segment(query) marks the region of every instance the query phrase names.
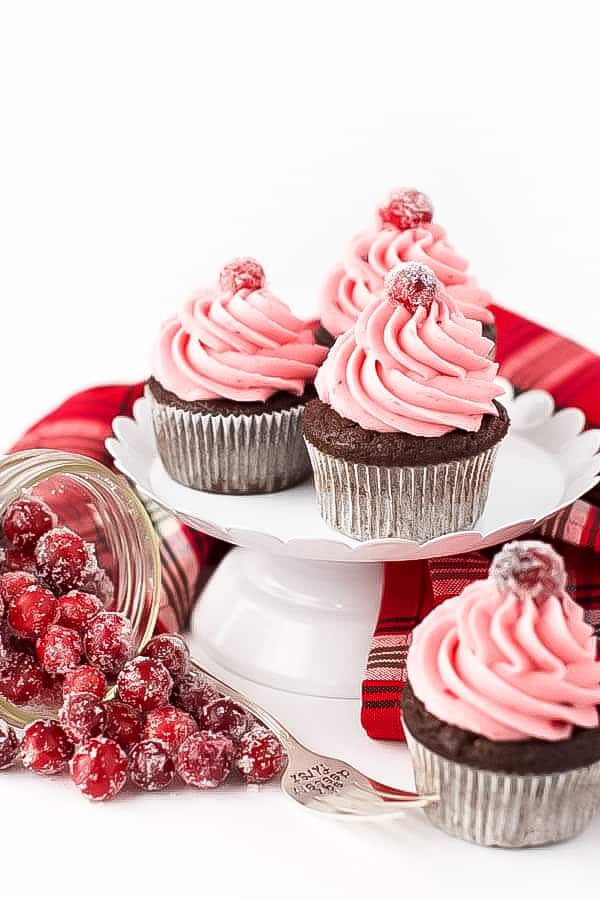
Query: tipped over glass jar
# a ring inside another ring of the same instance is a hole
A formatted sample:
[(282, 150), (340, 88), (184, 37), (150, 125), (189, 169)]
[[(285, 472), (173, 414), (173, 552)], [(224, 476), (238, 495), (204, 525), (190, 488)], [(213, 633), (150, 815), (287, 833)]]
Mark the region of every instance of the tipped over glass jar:
[[(88, 592), (100, 598), (104, 609), (123, 614), (131, 624), (134, 652), (139, 652), (152, 635), (158, 614), (160, 595), (160, 559), (156, 534), (145, 509), (124, 478), (115, 474), (100, 463), (80, 455), (48, 450), (31, 450), (0, 457), (0, 522), (4, 521), (6, 512), (18, 498), (31, 498), (46, 505), (52, 513), (52, 527), (67, 528), (85, 541), (87, 557), (80, 576), (70, 580), (66, 575), (64, 587)], [(55, 714), (57, 704), (52, 703), (52, 678), (46, 675), (44, 687), (27, 703), (17, 704), (0, 695), (0, 717), (20, 728), (37, 718)], [(0, 533), (0, 573), (11, 571), (34, 571), (37, 562), (39, 575), (40, 554), (31, 537), (11, 542), (5, 528)], [(17, 634), (6, 619), (1, 623), (4, 643), (13, 641), (13, 654), (19, 650), (19, 640), (35, 654), (35, 634)], [(52, 586), (42, 575), (40, 579), (45, 589), (53, 589), (55, 595), (61, 595), (60, 580)], [(4, 650), (0, 639), (0, 668)], [(60, 559), (54, 575), (60, 571)], [(19, 517), (15, 515), (18, 531)]]

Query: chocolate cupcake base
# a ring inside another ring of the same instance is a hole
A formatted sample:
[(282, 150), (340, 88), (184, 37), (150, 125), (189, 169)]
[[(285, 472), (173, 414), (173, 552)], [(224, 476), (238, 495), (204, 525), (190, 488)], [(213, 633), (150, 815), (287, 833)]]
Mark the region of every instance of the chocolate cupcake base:
[(256, 404), (263, 411), (253, 412), (235, 407), (229, 410), (217, 401), (214, 410), (203, 404), (197, 409), (194, 404), (178, 403), (160, 393), (165, 389), (150, 382), (146, 387), (145, 394), (151, 406), (153, 424), (159, 455), (168, 474), (179, 483), (196, 490), (226, 494), (259, 494), (276, 492), (294, 486), (310, 474), (310, 463), (302, 436), (303, 398), (281, 398), (273, 403), (274, 409), (270, 410), (266, 404)]

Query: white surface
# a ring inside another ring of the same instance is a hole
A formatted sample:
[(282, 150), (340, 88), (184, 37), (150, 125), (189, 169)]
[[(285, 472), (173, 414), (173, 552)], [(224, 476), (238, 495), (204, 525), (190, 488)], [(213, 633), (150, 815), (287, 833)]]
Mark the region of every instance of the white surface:
[[(100, 381), (141, 379), (147, 371), (147, 352), (161, 318), (233, 254), (252, 253), (264, 260), (274, 286), (300, 310), (315, 309), (319, 281), (349, 235), (369, 221), (374, 202), (395, 182), (413, 182), (429, 191), (456, 244), (475, 261), (480, 280), (506, 302), (600, 349), (598, 210), (597, 26), (595, 5), (585, 2), (405, 2), (203, 3), (191, 0), (24, 1), (0, 4), (1, 139), (0, 144), (0, 375), (5, 386), (0, 431), (3, 446), (70, 390)], [(432, 831), (417, 817), (384, 833), (311, 819), (272, 791), (128, 798), (100, 808), (85, 804), (65, 782), (2, 772), (0, 830), (3, 888), (58, 898), (66, 882), (90, 898), (115, 896), (165, 897), (364, 898), (377, 895), (427, 898), (564, 897), (594, 890), (600, 822), (571, 845), (511, 854), (466, 846)], [(404, 750), (371, 743), (360, 733), (355, 706), (347, 713), (362, 744), (360, 763), (408, 777)], [(320, 736), (320, 749), (341, 752), (346, 741), (338, 711), (304, 713), (304, 737)], [(290, 721), (300, 717), (293, 695), (278, 698)]]
[(486, 507), (473, 530), (450, 533), (421, 544), (410, 540), (392, 539), (359, 542), (332, 529), (320, 518), (313, 484), (310, 480), (289, 490), (273, 494), (244, 497), (205, 493), (180, 485), (168, 475), (159, 459), (148, 402), (144, 397), (135, 403), (132, 417), (118, 417), (113, 424), (114, 436), (105, 442), (118, 468), (138, 486), (139, 490), (195, 528), (244, 547), (304, 559), (358, 562), (427, 558), (481, 549), (516, 537), (574, 501), (598, 482), (600, 429), (582, 432), (586, 419), (579, 409), (555, 411), (552, 397), (544, 391), (527, 392), (514, 399), (510, 385), (504, 381), (505, 394), (501, 398), (511, 418), (511, 429), (499, 448)]

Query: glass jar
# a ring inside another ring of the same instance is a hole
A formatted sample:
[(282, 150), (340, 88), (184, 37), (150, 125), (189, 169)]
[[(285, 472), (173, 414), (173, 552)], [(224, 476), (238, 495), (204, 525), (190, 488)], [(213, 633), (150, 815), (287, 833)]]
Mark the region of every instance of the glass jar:
[[(112, 472), (102, 464), (86, 457), (61, 451), (30, 450), (0, 457), (0, 519), (9, 503), (25, 491), (45, 501), (56, 513), (60, 524), (71, 528), (84, 538), (95, 543), (102, 580), (97, 589), (103, 594), (104, 607), (126, 614), (132, 625), (135, 645), (139, 652), (154, 632), (158, 612), (160, 596), (160, 559), (157, 537), (147, 512), (124, 478)], [(50, 715), (55, 711), (39, 706), (17, 707), (0, 697), (0, 717), (19, 727), (41, 716)]]

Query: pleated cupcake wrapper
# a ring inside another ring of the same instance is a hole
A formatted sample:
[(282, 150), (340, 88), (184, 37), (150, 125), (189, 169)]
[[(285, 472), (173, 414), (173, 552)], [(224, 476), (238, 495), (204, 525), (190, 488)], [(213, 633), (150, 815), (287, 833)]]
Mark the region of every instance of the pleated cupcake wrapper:
[(151, 391), (147, 388), (146, 395), (151, 405), (154, 429), (160, 456), (166, 470), (173, 479), (186, 486), (203, 491), (236, 494), (269, 493), (289, 487), (304, 479), (310, 473), (310, 464), (302, 435), (303, 405), (286, 411), (249, 415), (228, 415), (196, 413), (162, 404), (154, 398)]
[(446, 759), (428, 749), (404, 729), (412, 760), (417, 792), (438, 795), (439, 801), (425, 808), (425, 813), (433, 825), (453, 836), (482, 845), (510, 848), (528, 847), (564, 841), (580, 833), (600, 809), (600, 761), (589, 766), (564, 772), (544, 775), (522, 775), (501, 773), (479, 769)]
[(447, 533), (471, 528), (482, 512), (488, 495), (489, 484), (498, 445), (472, 457), (450, 462), (416, 467), (386, 467), (355, 463), (323, 453), (308, 441), (307, 445), (315, 477), (315, 484), (322, 517), (331, 527), (349, 536), (362, 540), (394, 537), (423, 541)]

